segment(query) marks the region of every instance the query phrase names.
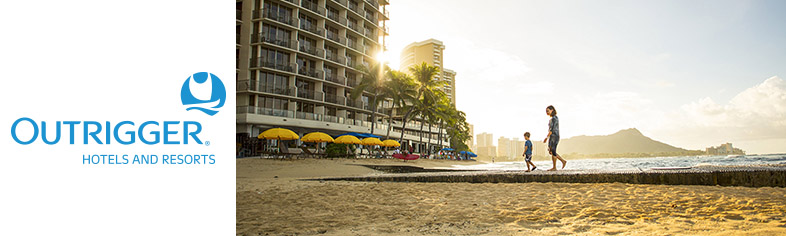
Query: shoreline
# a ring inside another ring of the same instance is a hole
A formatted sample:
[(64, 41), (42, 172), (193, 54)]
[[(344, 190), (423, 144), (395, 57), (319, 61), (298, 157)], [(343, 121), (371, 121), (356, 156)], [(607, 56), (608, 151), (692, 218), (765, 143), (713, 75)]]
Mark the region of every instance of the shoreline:
[[(303, 178), (383, 175), (383, 172), (352, 164), (368, 164), (399, 165), (404, 162), (385, 160), (324, 160), (314, 159), (294, 160), (238, 159), (236, 186), (236, 233), (240, 235), (290, 235), (294, 234), (357, 235), (481, 235), (556, 234), (655, 235), (674, 234), (771, 235), (786, 234), (786, 188), (756, 187), (680, 186), (612, 183), (398, 183), (386, 182), (308, 181), (298, 180)], [(433, 167), (451, 165), (455, 162), (423, 160), (412, 164)]]

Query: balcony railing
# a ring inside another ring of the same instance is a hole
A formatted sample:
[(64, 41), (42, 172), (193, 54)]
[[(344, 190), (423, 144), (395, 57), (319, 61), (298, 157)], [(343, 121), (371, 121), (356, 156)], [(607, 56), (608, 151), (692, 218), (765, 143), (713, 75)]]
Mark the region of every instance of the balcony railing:
[(338, 23), (343, 26), (345, 26), (347, 23), (347, 19), (345, 18), (341, 18), (338, 13), (334, 13), (328, 12), (327, 14), (327, 18), (331, 19), (333, 21)]
[(305, 67), (307, 68), (299, 68), (298, 70), (298, 74), (309, 76), (314, 78), (321, 79), (322, 77), (323, 71), (318, 69), (313, 69), (309, 68)]
[(347, 4), (347, 0), (331, 0), (331, 1), (336, 3), (342, 6), (346, 6)]
[(264, 115), (283, 117), (294, 118), (294, 112), (292, 111), (280, 109), (269, 108), (249, 106), (239, 106), (237, 109), (238, 113), (246, 113)]
[(348, 98), (347, 101), (347, 106), (353, 107), (356, 108), (363, 109), (365, 105), (365, 103), (359, 100), (353, 100)]
[(346, 99), (344, 98), (346, 97), (336, 95), (334, 94), (326, 94), (325, 97), (325, 102), (333, 103), (335, 104), (344, 105)]
[(305, 46), (301, 45), (300, 47), (300, 51), (303, 52), (307, 53), (320, 58), (324, 58), (324, 49), (317, 48), (312, 46)]
[(281, 86), (269, 86), (265, 84), (261, 84), (254, 80), (241, 80), (237, 82), (237, 91), (252, 91), (268, 93), (275, 94), (291, 96), (296, 96), (295, 91), (296, 91), (295, 87)]
[(380, 7), (379, 6), (378, 2), (375, 1), (377, 0), (366, 0), (366, 2), (370, 4), (376, 8)]
[(344, 45), (346, 41), (346, 38), (342, 36), (341, 36), (337, 33), (335, 33), (331, 31), (326, 31), (327, 38), (339, 44)]
[(308, 112), (302, 112), (298, 111), (297, 113), (296, 111), (296, 118), (301, 119), (310, 120), (321, 121), (322, 119), (322, 115)]
[(342, 84), (343, 85), (345, 80), (346, 80), (343, 76), (339, 76), (334, 74), (326, 74), (325, 76), (325, 80), (340, 84)]
[[(275, 12), (268, 10), (264, 10), (263, 13), (263, 17), (277, 21), (291, 26), (296, 26), (295, 22), (297, 22), (297, 19), (293, 17), (284, 15), (281, 15), (276, 12)], [(255, 18), (257, 18), (259, 10), (255, 10), (254, 13)]]
[(327, 122), (338, 123), (344, 123), (344, 118), (340, 117), (333, 116), (329, 115), (324, 115), (323, 117), (323, 121)]
[(298, 89), (297, 92), (297, 97), (315, 100), (319, 101), (323, 101), (323, 92), (319, 91), (302, 89)]
[(375, 24), (379, 23), (378, 22), (376, 17), (374, 13), (371, 13), (367, 12), (364, 14), (366, 19), (374, 23)]
[(385, 8), (382, 12), (384, 17), (386, 20), (390, 19), (389, 15), (389, 11)]
[(263, 42), (272, 44), (291, 49), (295, 50), (295, 46), (294, 42), (287, 38), (282, 38), (270, 37), (268, 33), (265, 32), (254, 35), (253, 40), (254, 43), (258, 43)]
[(377, 38), (377, 36), (376, 29), (372, 29), (364, 28), (365, 32), (364, 33), (365, 36), (371, 39), (376, 42)]
[(350, 29), (354, 30), (354, 31), (359, 33), (363, 31), (360, 30), (360, 27), (358, 23), (353, 23), (352, 21), (348, 21), (347, 25)]
[(327, 54), (327, 56), (326, 58), (331, 61), (336, 63), (341, 64), (343, 65), (345, 62), (345, 58), (341, 56), (338, 56), (338, 54)]
[(295, 63), (284, 63), (273, 61), (269, 61), (264, 58), (253, 58), (250, 62), (250, 67), (254, 68), (255, 67), (264, 67), (294, 73)]
[(352, 78), (347, 78), (347, 86), (352, 87), (356, 87), (358, 85), (358, 81), (356, 79)]
[(355, 12), (355, 13), (360, 15), (361, 14), (359, 8), (359, 6), (355, 4), (349, 3), (348, 2), (348, 7), (351, 11)]
[(358, 63), (354, 60), (348, 60), (347, 65), (348, 66), (352, 68), (356, 68), (358, 65)]
[(360, 42), (359, 42), (355, 40), (355, 41), (348, 42), (347, 45), (348, 46), (353, 49), (358, 51), (362, 53), (364, 52), (364, 49)]
[(323, 15), (324, 17), (323, 13), (327, 10), (323, 7), (321, 7), (316, 4), (317, 3), (311, 3), (313, 2), (303, 0), (301, 3), (301, 6), (306, 9), (311, 11), (319, 15)]
[(300, 28), (307, 31), (308, 32), (315, 34), (319, 36), (324, 36), (323, 33), (325, 31), (324, 28), (317, 27), (316, 25), (312, 24), (309, 27), (305, 21), (301, 21), (300, 26)]

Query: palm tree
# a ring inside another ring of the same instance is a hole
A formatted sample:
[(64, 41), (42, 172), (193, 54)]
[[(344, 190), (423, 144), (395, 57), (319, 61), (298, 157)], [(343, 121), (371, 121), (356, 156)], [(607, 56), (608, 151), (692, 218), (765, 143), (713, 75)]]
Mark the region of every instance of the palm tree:
[(359, 66), (358, 69), (361, 73), (360, 83), (351, 91), (350, 98), (354, 100), (361, 96), (364, 91), (372, 94), (372, 98), (369, 105), (372, 109), (371, 120), (371, 134), (375, 133), (374, 132), (376, 120), (376, 110), (382, 100), (384, 100), (383, 92), (387, 73), (390, 69), (388, 66), (381, 63), (372, 63), (370, 67), (366, 65)]
[(383, 89), (383, 96), (391, 99), (391, 107), (389, 117), (388, 128), (386, 136), (386, 139), (389, 139), (392, 126), (393, 112), (398, 108), (402, 108), (406, 106), (406, 102), (414, 100), (416, 93), (416, 85), (413, 79), (405, 73), (399, 71), (391, 70), (388, 73), (389, 80), (387, 80)]
[(457, 118), (454, 117), (457, 112), (454, 106), (446, 96), (442, 99), (438, 102), (435, 110), (437, 115), (437, 118), (439, 122), (439, 126), (438, 137), (439, 141), (438, 145), (441, 147), (443, 142), (442, 131), (445, 123), (449, 123)]
[[(402, 118), (404, 128), (406, 126), (407, 120), (412, 113), (417, 108), (416, 103), (420, 103), (424, 97), (434, 98), (435, 91), (438, 91), (439, 87), (444, 85), (445, 81), (439, 81), (434, 78), (440, 71), (438, 67), (429, 65), (424, 62), (422, 64), (413, 66), (409, 69), (414, 78), (417, 85), (417, 95), (409, 102), (412, 104)], [(404, 133), (402, 129), (400, 141), (403, 142)], [(421, 129), (422, 131), (422, 124)]]

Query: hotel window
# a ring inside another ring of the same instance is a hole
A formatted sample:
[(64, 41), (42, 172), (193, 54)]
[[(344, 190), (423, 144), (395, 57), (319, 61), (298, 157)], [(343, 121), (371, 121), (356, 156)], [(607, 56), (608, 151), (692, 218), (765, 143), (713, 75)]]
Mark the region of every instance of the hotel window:
[(282, 28), (277, 27), (265, 24), (263, 24), (263, 29), (262, 33), (266, 38), (275, 40), (278, 44), (278, 42), (283, 42), (287, 44), (288, 45), (290, 41), (291, 37), (290, 39), (291, 32)]
[(314, 109), (315, 105), (310, 103), (298, 102), (296, 106), (298, 112), (313, 113), (314, 113)]
[(260, 88), (261, 92), (264, 92), (280, 94), (284, 94), (289, 86), (289, 80), (288, 76), (272, 73), (267, 72), (263, 72), (260, 76), (259, 84), (263, 86)]
[(289, 54), (276, 50), (272, 49), (262, 48), (261, 52), (261, 56), (263, 60), (269, 63), (274, 63), (277, 65), (288, 65), (289, 63)]
[(301, 13), (302, 14), (299, 14), (300, 23), (300, 27), (303, 29), (305, 29), (311, 31), (316, 31), (317, 20), (316, 22), (316, 20)]
[(258, 106), (261, 107), (270, 109), (287, 110), (288, 110), (288, 100), (284, 99), (273, 98), (260, 96), (258, 99)]
[(268, 9), (267, 11), (276, 18), (290, 19), (292, 16), (292, 10), (289, 8), (281, 5), (277, 3), (274, 3), (269, 1), (265, 1), (263, 9)]
[(325, 115), (332, 116), (336, 116), (337, 112), (337, 108), (333, 107), (325, 107)]

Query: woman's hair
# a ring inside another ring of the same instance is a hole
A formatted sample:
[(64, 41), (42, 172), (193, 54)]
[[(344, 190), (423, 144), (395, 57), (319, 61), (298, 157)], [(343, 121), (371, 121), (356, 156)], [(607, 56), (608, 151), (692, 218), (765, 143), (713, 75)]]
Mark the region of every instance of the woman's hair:
[(552, 110), (551, 117), (552, 115), (552, 117), (557, 115), (557, 112), (553, 105), (550, 105), (546, 108)]

